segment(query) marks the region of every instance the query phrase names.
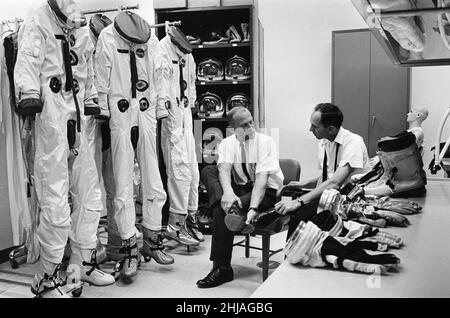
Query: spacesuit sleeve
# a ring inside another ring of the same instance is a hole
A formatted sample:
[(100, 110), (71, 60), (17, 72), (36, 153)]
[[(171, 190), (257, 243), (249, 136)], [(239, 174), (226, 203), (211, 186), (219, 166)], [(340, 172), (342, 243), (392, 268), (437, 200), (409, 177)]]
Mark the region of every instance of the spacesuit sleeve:
[(192, 54), (189, 54), (189, 71), (190, 91), (188, 92), (189, 96), (189, 102), (191, 107), (195, 107), (195, 103), (197, 98), (196, 85), (196, 64), (194, 58)]
[(96, 48), (96, 52), (94, 56), (94, 85), (98, 92), (98, 105), (101, 111), (100, 115), (107, 117), (111, 117), (110, 116), (108, 101), (108, 95), (110, 88), (110, 80), (112, 64), (111, 59), (110, 53), (107, 46), (107, 42), (105, 37), (105, 33), (100, 33), (97, 44)]
[(31, 15), (27, 17), (19, 31), (18, 38), (18, 49), (17, 60), (15, 66), (14, 74), (16, 90), (20, 100), (29, 99), (31, 98), (40, 99), (40, 77), (41, 69), (45, 56), (45, 42), (46, 42), (43, 30), (38, 24), (37, 17)]
[(157, 119), (161, 119), (168, 116), (168, 111), (166, 107), (166, 101), (170, 101), (170, 84), (171, 80), (172, 72), (167, 54), (163, 52), (158, 44), (154, 52), (153, 51), (155, 64), (154, 80), (156, 84), (157, 92), (157, 96), (156, 115)]
[(88, 47), (85, 53), (86, 54), (87, 66), (87, 78), (85, 92), (84, 100), (84, 104), (90, 106), (96, 106), (97, 104), (96, 100), (98, 97), (97, 91), (94, 82), (94, 63), (93, 54), (94, 48), (92, 43), (89, 43)]

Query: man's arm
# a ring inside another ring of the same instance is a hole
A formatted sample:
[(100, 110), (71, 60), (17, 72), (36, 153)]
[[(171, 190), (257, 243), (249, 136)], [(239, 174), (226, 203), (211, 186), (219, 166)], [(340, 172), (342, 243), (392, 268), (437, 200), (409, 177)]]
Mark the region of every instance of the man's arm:
[(319, 180), (319, 177), (315, 177), (317, 178), (314, 178), (302, 181), (293, 181), (289, 182), (288, 186), (296, 186), (300, 188), (305, 188), (312, 189), (316, 187)]
[(316, 199), (320, 198), (324, 190), (329, 189), (339, 189), (343, 184), (348, 177), (354, 170), (348, 163), (343, 166), (338, 168), (335, 172), (331, 178), (317, 186), (315, 189), (309, 192), (294, 200), (282, 202), (283, 201), (278, 202), (275, 206), (276, 211), (281, 214), (285, 214), (296, 210), (301, 207), (300, 199), (305, 204), (306, 204)]
[(236, 201), (238, 201), (240, 207), (243, 207), (239, 199), (235, 194), (231, 185), (231, 174), (232, 164), (225, 162), (223, 162), (218, 165), (219, 175), (219, 181), (223, 190), (223, 195), (221, 201), (221, 206), (223, 210), (227, 213), (232, 204)]
[(316, 199), (320, 198), (324, 190), (329, 189), (339, 189), (354, 170), (348, 163), (343, 166), (338, 168), (335, 172), (331, 178), (320, 184), (313, 190), (301, 196), (300, 198), (305, 204), (310, 202)]
[[(253, 186), (249, 208), (253, 208), (258, 209), (259, 205), (263, 199), (266, 191), (267, 183), (269, 175), (268, 173), (258, 173), (255, 177), (255, 181)], [(251, 220), (255, 217), (257, 211), (251, 210), (247, 213), (247, 219), (246, 223), (249, 224)]]

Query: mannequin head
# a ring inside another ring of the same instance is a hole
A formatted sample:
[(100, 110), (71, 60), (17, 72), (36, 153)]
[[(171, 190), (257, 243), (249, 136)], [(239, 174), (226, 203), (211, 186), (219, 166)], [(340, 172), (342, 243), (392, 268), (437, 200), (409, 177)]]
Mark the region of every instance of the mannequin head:
[(415, 107), (411, 109), (411, 110), (407, 115), (407, 121), (410, 127), (417, 126), (415, 127), (419, 126), (420, 127), (422, 123), (428, 116), (428, 109), (421, 107)]

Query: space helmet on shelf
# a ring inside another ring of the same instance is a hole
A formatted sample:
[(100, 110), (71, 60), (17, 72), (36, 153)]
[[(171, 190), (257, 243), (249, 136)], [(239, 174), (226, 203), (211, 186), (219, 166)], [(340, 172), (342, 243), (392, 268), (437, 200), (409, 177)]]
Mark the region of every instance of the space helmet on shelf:
[(242, 93), (234, 93), (228, 97), (226, 104), (226, 109), (227, 113), (233, 108), (237, 106), (241, 106), (246, 108), (250, 110), (250, 101), (248, 97), (244, 94)]
[(223, 102), (220, 96), (214, 93), (207, 92), (202, 94), (198, 100), (198, 114), (197, 114), (199, 118), (218, 118), (223, 117), (224, 113), (224, 107)]
[(250, 65), (247, 59), (244, 58), (236, 55), (226, 61), (225, 68), (225, 79), (228, 80), (245, 80), (250, 79)]
[(209, 127), (204, 131), (202, 139), (202, 150), (203, 162), (210, 164), (217, 162), (218, 155), (217, 148), (220, 143), (224, 138), (223, 132), (217, 127)]
[(221, 61), (215, 58), (209, 58), (201, 61), (198, 65), (197, 70), (197, 74), (198, 80), (203, 81), (218, 81), (223, 80), (224, 76), (224, 72), (223, 65)]

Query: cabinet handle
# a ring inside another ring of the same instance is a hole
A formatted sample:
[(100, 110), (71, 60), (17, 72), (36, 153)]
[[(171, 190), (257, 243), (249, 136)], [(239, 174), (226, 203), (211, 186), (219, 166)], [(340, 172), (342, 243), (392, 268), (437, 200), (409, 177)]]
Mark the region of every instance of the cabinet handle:
[(376, 119), (376, 116), (372, 116), (371, 126), (374, 127)]

